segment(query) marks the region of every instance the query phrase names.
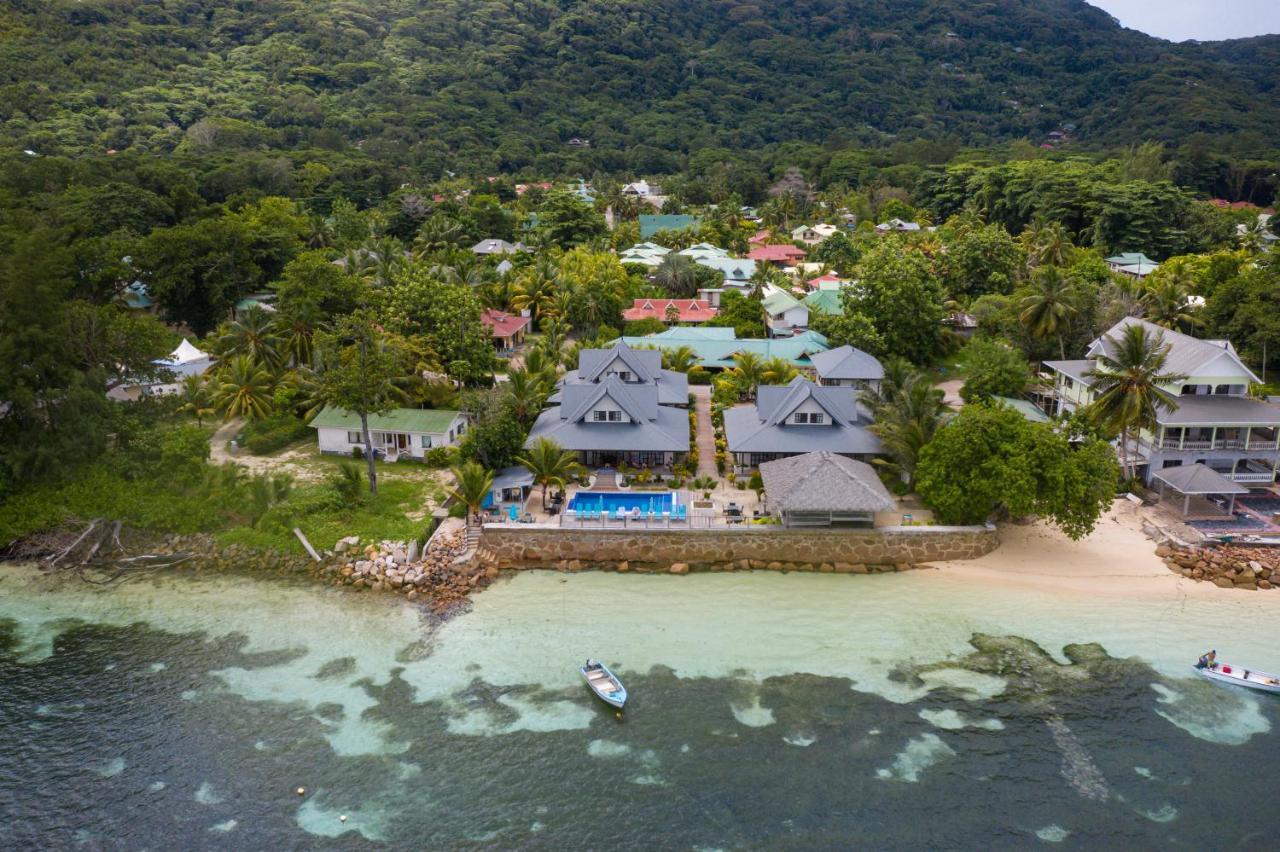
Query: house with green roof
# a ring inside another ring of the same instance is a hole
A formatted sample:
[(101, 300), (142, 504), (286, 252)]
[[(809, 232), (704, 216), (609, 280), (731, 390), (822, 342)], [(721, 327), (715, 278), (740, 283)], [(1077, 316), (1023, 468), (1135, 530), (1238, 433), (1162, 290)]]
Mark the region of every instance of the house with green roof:
[(762, 299), (762, 306), (765, 313), (765, 323), (772, 337), (789, 337), (794, 335), (796, 331), (807, 328), (809, 321), (809, 308), (783, 289), (773, 288)]
[(816, 313), (828, 315), (843, 315), (843, 307), (839, 290), (825, 289), (811, 291), (804, 299), (803, 303), (809, 310), (811, 314)]
[(687, 346), (694, 354), (699, 366), (709, 370), (722, 370), (734, 367), (734, 355), (750, 352), (763, 359), (782, 358), (800, 370), (812, 370), (811, 356), (829, 349), (827, 339), (815, 331), (806, 331), (787, 338), (737, 338), (733, 328), (709, 326), (673, 327), (663, 332), (647, 336), (627, 336), (618, 339), (633, 349), (652, 347), (661, 350), (674, 350)]
[[(466, 431), (466, 416), (457, 410), (397, 408), (384, 413), (368, 415), (368, 425), (374, 450), (381, 457), (393, 461), (403, 458), (423, 460), (431, 449), (456, 445)], [(354, 448), (364, 449), (365, 444), (359, 414), (327, 405), (309, 424), (317, 433), (321, 453), (352, 456)]]
[(1158, 263), (1140, 252), (1127, 252), (1106, 258), (1105, 261), (1112, 271), (1128, 275), (1135, 278), (1144, 278), (1152, 273), (1159, 267)]
[(698, 217), (684, 214), (643, 214), (638, 217), (641, 240), (647, 240), (659, 231), (668, 230), (679, 230), (697, 227), (701, 221)]

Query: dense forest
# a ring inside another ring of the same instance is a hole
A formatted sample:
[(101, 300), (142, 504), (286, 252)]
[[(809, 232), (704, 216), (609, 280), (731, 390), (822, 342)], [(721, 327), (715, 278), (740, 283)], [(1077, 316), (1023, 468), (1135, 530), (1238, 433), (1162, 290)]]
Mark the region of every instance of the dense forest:
[(0, 10), (0, 137), (6, 147), (49, 155), (311, 149), (414, 170), (419, 175), (517, 173), (545, 175), (681, 171), (694, 152), (763, 150), (796, 143), (840, 147), (883, 147), (920, 140), (982, 147), (1014, 139), (1040, 140), (1065, 126), (1074, 145), (1113, 146), (1147, 139), (1251, 155), (1271, 147), (1280, 127), (1280, 36), (1213, 44), (1173, 44), (1122, 28), (1106, 13), (1079, 0), (798, 0), (778, 4), (724, 0), (213, 0), (15, 0)]

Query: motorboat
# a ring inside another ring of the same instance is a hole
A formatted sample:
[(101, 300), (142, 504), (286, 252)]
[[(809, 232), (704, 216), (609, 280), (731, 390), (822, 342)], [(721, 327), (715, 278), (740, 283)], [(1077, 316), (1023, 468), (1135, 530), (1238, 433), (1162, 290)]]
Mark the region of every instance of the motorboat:
[(1216, 662), (1207, 666), (1196, 666), (1196, 671), (1209, 680), (1280, 695), (1280, 676), (1223, 663)]
[(620, 680), (601, 662), (589, 659), (580, 670), (588, 685), (599, 698), (611, 706), (621, 709), (627, 700), (627, 692)]

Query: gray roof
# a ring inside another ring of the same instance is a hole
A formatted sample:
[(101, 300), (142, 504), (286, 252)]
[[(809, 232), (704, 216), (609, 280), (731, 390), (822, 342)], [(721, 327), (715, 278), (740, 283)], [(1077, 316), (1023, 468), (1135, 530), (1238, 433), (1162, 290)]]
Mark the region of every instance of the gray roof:
[(1044, 367), (1054, 370), (1086, 385), (1092, 385), (1095, 379), (1089, 373), (1096, 365), (1094, 361), (1085, 359), (1073, 360), (1043, 361)]
[(1153, 473), (1153, 477), (1164, 482), (1183, 494), (1193, 495), (1204, 494), (1241, 494), (1248, 493), (1249, 489), (1231, 480), (1201, 463), (1161, 469)]
[[(724, 427), (728, 450), (732, 452), (785, 453), (802, 453), (819, 450), (850, 454), (873, 454), (882, 452), (882, 446), (878, 438), (858, 422), (858, 407), (845, 389), (823, 387), (799, 377), (786, 387), (763, 386), (759, 388), (756, 406), (735, 407), (724, 411)], [(785, 424), (783, 420), (809, 398), (815, 401), (830, 415), (828, 423), (821, 425)]]
[(1201, 395), (1171, 397), (1178, 407), (1172, 412), (1157, 410), (1157, 422), (1163, 425), (1187, 426), (1196, 425), (1280, 426), (1280, 407), (1238, 395)]
[(534, 484), (534, 475), (524, 467), (518, 465), (501, 469), (495, 473), (491, 490), (496, 491), (507, 489), (528, 487)]
[(612, 348), (602, 349), (585, 349), (580, 352), (578, 374), (583, 380), (593, 382), (597, 380), (606, 368), (616, 360), (621, 359), (634, 374), (642, 381), (655, 381), (661, 371), (662, 353), (656, 349), (646, 350), (631, 349), (624, 341), (618, 341)]
[(1206, 367), (1215, 360), (1224, 358), (1254, 382), (1261, 380), (1243, 364), (1229, 341), (1199, 339), (1159, 326), (1137, 317), (1124, 317), (1102, 336), (1091, 343), (1087, 353), (1091, 358), (1102, 352), (1113, 354), (1113, 348), (1106, 338), (1111, 337), (1118, 341), (1128, 326), (1137, 325), (1145, 327), (1150, 335), (1161, 335), (1169, 349), (1165, 364), (1165, 371), (1193, 377), (1198, 374), (1203, 375)]
[(820, 378), (829, 379), (878, 380), (884, 378), (884, 368), (874, 356), (848, 345), (840, 347), (811, 355), (810, 360)]
[(817, 451), (762, 463), (759, 467), (770, 506), (778, 511), (816, 511), (863, 512), (892, 511), (897, 507), (895, 502), (870, 465), (829, 451)]
[[(658, 404), (658, 387), (653, 383), (624, 383), (614, 375), (599, 382), (565, 385), (561, 390), (561, 404), (547, 408), (538, 417), (525, 443), (526, 447), (534, 445), (539, 437), (548, 437), (566, 449), (575, 451), (594, 450), (686, 452), (689, 445), (689, 415), (683, 410)], [(586, 419), (597, 404), (607, 397), (627, 414), (631, 422), (596, 422)]]
[[(686, 374), (668, 370), (660, 370), (655, 382), (658, 392), (658, 403), (662, 405), (688, 405), (688, 378)], [(563, 401), (563, 392), (565, 387), (576, 384), (591, 384), (584, 377), (581, 370), (567, 372), (557, 384), (555, 392), (547, 398), (549, 403), (559, 403)]]
[(486, 239), (480, 241), (472, 247), (472, 251), (479, 255), (504, 254), (509, 254), (520, 250), (520, 247), (502, 239)]

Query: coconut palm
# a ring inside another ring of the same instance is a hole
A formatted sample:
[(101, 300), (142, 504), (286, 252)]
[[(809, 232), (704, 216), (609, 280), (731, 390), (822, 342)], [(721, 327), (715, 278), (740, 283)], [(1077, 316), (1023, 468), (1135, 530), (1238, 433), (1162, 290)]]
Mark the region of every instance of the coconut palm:
[(526, 424), (539, 412), (550, 390), (537, 375), (533, 375), (522, 369), (509, 372), (505, 389), (512, 406), (512, 412), (519, 421)]
[(528, 310), (535, 323), (545, 314), (554, 310), (556, 295), (559, 289), (559, 269), (550, 257), (541, 255), (534, 264), (522, 271), (515, 281), (511, 303), (512, 308), (519, 311)]
[(1041, 339), (1057, 338), (1061, 357), (1065, 358), (1064, 334), (1071, 320), (1078, 312), (1073, 302), (1076, 296), (1072, 280), (1056, 267), (1048, 266), (1037, 269), (1032, 276), (1032, 292), (1022, 300), (1019, 319), (1033, 337)]
[(524, 455), (516, 457), (516, 463), (525, 467), (534, 477), (534, 481), (542, 487), (542, 506), (546, 506), (547, 490), (550, 485), (564, 486), (569, 480), (581, 474), (583, 469), (573, 452), (565, 450), (557, 442), (541, 436)]
[(224, 357), (248, 357), (255, 363), (273, 372), (281, 365), (277, 327), (268, 313), (260, 307), (255, 306), (239, 312), (239, 316), (225, 327), (218, 340), (218, 346)]
[(749, 399), (754, 399), (758, 387), (764, 379), (764, 362), (755, 352), (741, 352), (733, 356), (735, 366), (729, 370), (742, 395), (744, 395)]
[(799, 375), (799, 372), (791, 362), (781, 357), (774, 357), (769, 359), (762, 364), (761, 383), (769, 385), (786, 385)]
[(1097, 357), (1097, 366), (1086, 374), (1094, 380), (1091, 389), (1095, 398), (1088, 408), (1091, 417), (1119, 436), (1122, 462), (1127, 477), (1134, 476), (1134, 467), (1130, 464), (1128, 446), (1131, 437), (1135, 438), (1142, 430), (1155, 427), (1157, 412), (1173, 412), (1179, 406), (1174, 398), (1160, 390), (1161, 386), (1179, 383), (1187, 376), (1165, 371), (1169, 348), (1161, 332), (1152, 332), (1138, 322), (1125, 327), (1118, 340), (1110, 334), (1105, 337), (1103, 350)]
[(449, 494), (468, 507), (469, 516), (478, 515), (481, 506), (492, 489), (494, 474), (476, 461), (469, 461), (456, 466), (451, 469), (455, 481), (453, 487), (449, 489)]
[(1022, 243), (1027, 255), (1028, 266), (1032, 268), (1049, 266), (1062, 267), (1068, 264), (1074, 250), (1074, 246), (1066, 229), (1060, 222), (1055, 221), (1050, 223), (1037, 222), (1024, 231)]
[(217, 373), (213, 383), (212, 398), (214, 406), (228, 420), (237, 417), (248, 417), (254, 419), (262, 419), (270, 413), (272, 396), (271, 377), (268, 371), (248, 356), (242, 355), (226, 361)]
[(878, 389), (864, 391), (861, 397), (863, 403), (872, 410), (875, 422), (869, 428), (881, 441), (887, 457), (875, 461), (902, 478), (909, 487), (914, 487), (915, 475), (920, 453), (933, 437), (946, 410), (943, 392), (934, 386), (927, 375), (907, 366), (891, 362), (886, 367), (886, 376)]
[(539, 381), (544, 387), (549, 388), (555, 385), (558, 377), (558, 360), (554, 357), (544, 348), (533, 348), (525, 354), (522, 366), (522, 370)]
[(663, 369), (684, 373), (688, 373), (699, 361), (697, 354), (689, 345), (682, 345), (676, 348), (663, 350), (661, 360)]
[(179, 404), (178, 413), (190, 413), (196, 417), (199, 426), (203, 426), (203, 418), (216, 412), (209, 399), (208, 390), (206, 379), (202, 375), (193, 374), (184, 376), (180, 384)]
[(541, 322), (540, 329), (543, 335), (538, 347), (548, 358), (557, 359), (567, 339), (570, 328), (569, 324), (560, 316), (548, 316)]
[(1184, 284), (1176, 275), (1155, 277), (1145, 285), (1141, 298), (1141, 303), (1147, 317), (1151, 322), (1166, 328), (1189, 332), (1200, 322), (1190, 302), (1190, 295)]
[(677, 298), (693, 298), (697, 292), (697, 275), (696, 264), (687, 256), (672, 252), (665, 256), (655, 269), (653, 275), (653, 281), (665, 291), (667, 295)]
[(314, 354), (313, 345), (314, 334), (317, 329), (319, 316), (315, 311), (297, 310), (276, 318), (272, 325), (272, 330), (282, 356), (282, 360), (294, 366), (311, 363)]

